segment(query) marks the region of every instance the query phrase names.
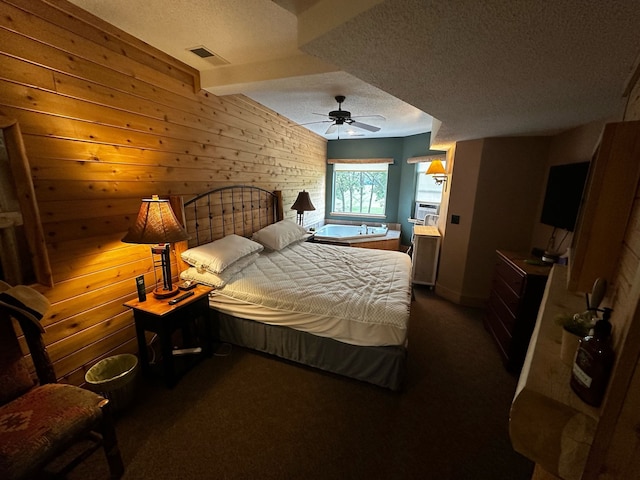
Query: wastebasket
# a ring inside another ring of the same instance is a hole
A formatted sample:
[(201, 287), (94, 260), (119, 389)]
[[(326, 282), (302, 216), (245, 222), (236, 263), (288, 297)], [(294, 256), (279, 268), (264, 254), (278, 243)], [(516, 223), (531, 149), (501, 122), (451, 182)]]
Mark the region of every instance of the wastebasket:
[(94, 365), (85, 373), (85, 380), (89, 389), (101, 395), (110, 400), (112, 411), (116, 412), (121, 410), (129, 404), (133, 397), (138, 369), (138, 359), (135, 355), (129, 354), (122, 354), (105, 358)]

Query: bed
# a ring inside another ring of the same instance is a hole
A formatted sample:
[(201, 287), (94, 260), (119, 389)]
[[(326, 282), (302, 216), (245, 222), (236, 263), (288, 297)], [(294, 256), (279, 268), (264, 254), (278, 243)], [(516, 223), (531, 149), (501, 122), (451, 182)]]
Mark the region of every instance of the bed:
[(407, 361), (407, 333), (410, 305), (410, 259), (404, 253), (320, 244), (306, 241), (307, 233), (292, 221), (283, 219), (282, 199), (280, 193), (247, 186), (234, 186), (212, 190), (185, 202), (183, 208), (183, 220), (191, 238), (179, 251), (181, 278), (214, 286), (209, 303), (216, 314), (217, 335), (219, 340), (397, 391), (402, 389)]

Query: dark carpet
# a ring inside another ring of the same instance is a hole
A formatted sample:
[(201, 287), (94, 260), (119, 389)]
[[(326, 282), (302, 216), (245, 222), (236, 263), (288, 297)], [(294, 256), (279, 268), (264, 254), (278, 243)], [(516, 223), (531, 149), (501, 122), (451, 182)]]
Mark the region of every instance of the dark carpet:
[[(119, 415), (116, 428), (126, 469), (124, 479), (349, 479), (530, 480), (534, 464), (512, 450), (508, 434), (509, 408), (518, 379), (505, 370), (492, 339), (482, 325), (483, 311), (459, 306), (436, 297), (428, 288), (415, 289), (409, 332), (408, 382), (405, 391), (397, 393), (236, 347), (226, 356), (215, 356), (199, 363), (184, 376), (173, 390), (165, 389), (159, 380), (140, 380), (135, 402)], [(105, 459), (100, 450), (71, 474), (68, 479), (108, 478)]]

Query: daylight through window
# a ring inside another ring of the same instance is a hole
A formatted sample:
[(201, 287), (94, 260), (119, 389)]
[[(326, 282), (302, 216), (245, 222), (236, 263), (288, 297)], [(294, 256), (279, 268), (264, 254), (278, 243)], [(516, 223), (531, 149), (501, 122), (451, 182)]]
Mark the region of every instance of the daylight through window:
[(360, 215), (376, 215), (385, 216), (388, 173), (388, 163), (362, 164), (339, 163), (334, 165), (333, 180), (333, 213), (340, 213)]
[[(443, 186), (442, 182), (440, 185), (436, 184), (431, 175), (427, 175), (425, 174), (431, 162), (419, 162), (417, 165), (417, 176), (415, 200), (417, 202), (422, 202), (434, 205), (440, 205), (442, 197)], [(446, 164), (443, 160), (443, 164), (446, 170)]]
[(441, 200), (442, 198), (443, 184), (437, 184), (432, 175), (426, 175), (426, 172), (431, 164), (431, 162), (418, 162), (416, 166), (416, 176), (415, 207), (413, 217), (421, 222), (425, 225), (437, 225), (439, 217)]

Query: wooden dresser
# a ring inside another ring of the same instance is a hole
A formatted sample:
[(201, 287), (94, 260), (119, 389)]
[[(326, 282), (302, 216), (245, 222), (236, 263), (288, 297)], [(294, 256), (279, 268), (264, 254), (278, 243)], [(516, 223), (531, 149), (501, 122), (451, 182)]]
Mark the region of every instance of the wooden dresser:
[(517, 373), (521, 369), (535, 324), (539, 307), (542, 299), (550, 267), (528, 263), (524, 260), (532, 261), (534, 257), (507, 251), (497, 250), (497, 259), (485, 322), (486, 327), (494, 338), (508, 370)]

